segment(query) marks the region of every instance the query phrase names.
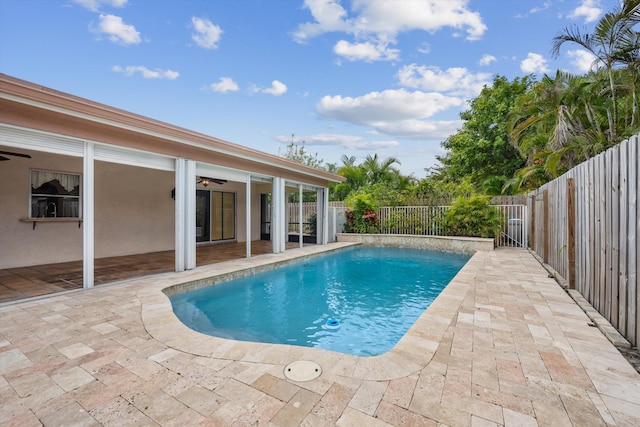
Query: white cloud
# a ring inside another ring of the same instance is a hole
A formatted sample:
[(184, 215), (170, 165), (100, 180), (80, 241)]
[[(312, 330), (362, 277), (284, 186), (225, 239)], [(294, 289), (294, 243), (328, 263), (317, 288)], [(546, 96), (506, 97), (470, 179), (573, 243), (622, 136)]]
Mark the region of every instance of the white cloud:
[(430, 122), (425, 119), (450, 108), (464, 106), (464, 100), (433, 92), (409, 91), (401, 89), (378, 92), (372, 92), (359, 97), (326, 96), (321, 99), (316, 106), (316, 110), (321, 117), (371, 127), (378, 133), (400, 137), (431, 137), (445, 135), (451, 126), (447, 125), (444, 132), (438, 132), (444, 122)]
[(497, 61), (497, 59), (495, 56), (487, 54), (484, 54), (481, 58), (479, 62), (479, 65), (482, 66), (487, 66), (491, 64), (492, 63)]
[(443, 71), (439, 67), (433, 66), (422, 66), (415, 64), (411, 64), (401, 68), (396, 75), (401, 85), (417, 89), (445, 92), (461, 96), (474, 97), (478, 95), (484, 86), (490, 83), (491, 74), (487, 73), (480, 73), (474, 74), (465, 68), (459, 67), (454, 67)]
[(551, 2), (549, 1), (545, 1), (542, 6), (538, 6), (533, 8), (529, 10), (529, 13), (533, 14), (541, 12), (550, 8), (551, 4)]
[(520, 67), (523, 72), (528, 73), (545, 73), (549, 71), (546, 59), (542, 55), (535, 53), (529, 52), (527, 58), (521, 61)]
[(109, 40), (115, 43), (124, 45), (126, 46), (134, 44), (139, 44), (141, 40), (140, 34), (133, 25), (125, 24), (121, 17), (109, 14), (100, 14), (98, 26), (93, 28), (93, 31), (97, 33), (102, 33), (107, 35)]
[(455, 133), (461, 127), (462, 122), (458, 120), (452, 121), (433, 121), (412, 119), (391, 123), (382, 123), (377, 125), (376, 130), (381, 133), (394, 136), (399, 138), (422, 139), (435, 139), (440, 140), (446, 138)]
[(351, 43), (344, 40), (339, 40), (334, 47), (334, 52), (338, 55), (346, 58), (351, 61), (361, 60), (368, 62), (383, 60), (394, 60), (398, 59), (399, 50), (389, 48), (387, 44), (382, 43), (374, 44), (370, 42), (360, 43)]
[(159, 69), (151, 70), (143, 66), (130, 66), (122, 67), (117, 65), (112, 67), (112, 70), (115, 72), (121, 73), (127, 76), (132, 76), (137, 73), (141, 74), (143, 78), (148, 79), (163, 79), (174, 80), (179, 77), (179, 72), (170, 70), (163, 70)]
[(567, 56), (571, 59), (571, 63), (576, 67), (578, 71), (582, 73), (586, 73), (591, 70), (593, 65), (596, 58), (593, 54), (587, 51), (583, 50), (575, 50), (567, 52)]
[(229, 92), (238, 91), (239, 89), (238, 85), (232, 78), (228, 77), (221, 77), (218, 83), (213, 83), (208, 87), (216, 92), (224, 93)]
[(129, 0), (72, 0), (73, 2), (82, 6), (92, 11), (96, 12), (100, 10), (100, 6), (104, 4), (105, 5), (120, 8), (125, 7)]
[(206, 49), (216, 49), (221, 36), (223, 32), (220, 27), (214, 24), (210, 21), (202, 18), (192, 17), (192, 26), (195, 31), (192, 35), (192, 38), (196, 43), (199, 46)]
[(600, 7), (600, 0), (582, 0), (581, 4), (569, 14), (569, 18), (575, 19), (584, 18), (585, 23), (588, 23), (596, 21), (602, 13), (602, 9)]
[(281, 82), (277, 80), (274, 80), (271, 87), (269, 88), (260, 89), (259, 91), (263, 93), (270, 94), (275, 96), (279, 96), (287, 92), (287, 86)]
[[(467, 9), (468, 0), (398, 0), (390, 1), (368, 0), (352, 0), (351, 5), (351, 16), (336, 0), (305, 0), (304, 7), (310, 11), (315, 21), (300, 24), (292, 35), (295, 41), (303, 43), (316, 36), (331, 32), (342, 32), (354, 36), (354, 43), (344, 42), (340, 47), (345, 48), (350, 47), (350, 53), (356, 45), (361, 49), (367, 45), (375, 47), (377, 51), (387, 51), (388, 45), (396, 43), (397, 34), (418, 30), (432, 33), (444, 28), (452, 28), (456, 34), (464, 30), (467, 40), (478, 40), (487, 29), (479, 13)], [(360, 54), (364, 60), (372, 60), (370, 55)], [(358, 55), (351, 55), (351, 59), (358, 59)], [(399, 51), (391, 50), (395, 56)]]
[[(400, 143), (394, 140), (376, 141), (365, 141), (361, 136), (357, 136), (340, 134), (325, 134), (308, 135), (304, 136), (296, 136), (298, 140), (304, 141), (305, 146), (336, 146), (351, 150), (360, 150), (383, 149), (397, 147)], [(276, 139), (283, 143), (287, 143), (291, 142), (291, 136), (277, 136)]]

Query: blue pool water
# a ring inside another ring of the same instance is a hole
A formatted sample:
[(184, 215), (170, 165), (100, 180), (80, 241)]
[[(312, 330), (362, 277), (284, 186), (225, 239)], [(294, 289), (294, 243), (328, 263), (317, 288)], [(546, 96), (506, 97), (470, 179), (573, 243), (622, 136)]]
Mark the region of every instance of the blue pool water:
[(375, 356), (390, 350), (400, 339), (467, 261), (470, 256), (414, 249), (357, 247), (243, 278), (175, 295), (170, 298), (175, 313), (181, 321), (194, 330), (213, 336), (245, 341), (288, 344), (320, 348), (360, 356)]

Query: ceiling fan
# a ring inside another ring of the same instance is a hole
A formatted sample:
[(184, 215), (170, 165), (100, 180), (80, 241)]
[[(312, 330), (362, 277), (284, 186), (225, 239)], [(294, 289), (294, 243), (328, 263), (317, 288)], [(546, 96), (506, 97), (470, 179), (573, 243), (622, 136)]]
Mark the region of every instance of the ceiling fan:
[(7, 157), (4, 157), (4, 155), (20, 157), (25, 158), (31, 158), (31, 156), (26, 154), (12, 152), (4, 151), (0, 151), (0, 161), (4, 161), (11, 160)]
[(227, 182), (227, 180), (212, 178), (201, 176), (200, 176), (197, 182), (197, 184), (201, 184), (206, 188), (210, 183), (223, 184)]

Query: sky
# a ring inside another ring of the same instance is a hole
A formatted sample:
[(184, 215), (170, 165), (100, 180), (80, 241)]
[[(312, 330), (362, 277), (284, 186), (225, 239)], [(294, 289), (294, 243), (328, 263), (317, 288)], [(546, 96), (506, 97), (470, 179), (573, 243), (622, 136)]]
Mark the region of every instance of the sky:
[(283, 155), (291, 141), (324, 162), (340, 164), (342, 155), (355, 156), (358, 163), (376, 153), (381, 160), (393, 156), (401, 173), (421, 179), (444, 153), (440, 143), (461, 128), (460, 113), (497, 74), (510, 80), (532, 74), (538, 79), (559, 69), (577, 74), (587, 73), (594, 59), (576, 45), (564, 44), (557, 59), (551, 55), (552, 38), (567, 27), (575, 26), (589, 32), (600, 17), (620, 5), (617, 0), (0, 0), (0, 72), (12, 76), (275, 155)]

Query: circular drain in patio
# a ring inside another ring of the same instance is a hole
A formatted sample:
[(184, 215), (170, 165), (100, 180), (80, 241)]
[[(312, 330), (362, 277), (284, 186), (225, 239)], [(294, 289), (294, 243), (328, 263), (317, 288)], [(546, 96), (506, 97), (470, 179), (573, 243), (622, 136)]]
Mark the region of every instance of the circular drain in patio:
[(298, 382), (304, 382), (313, 380), (319, 377), (322, 373), (322, 369), (319, 364), (311, 361), (303, 361), (295, 361), (285, 366), (284, 370), (284, 374), (287, 379)]

